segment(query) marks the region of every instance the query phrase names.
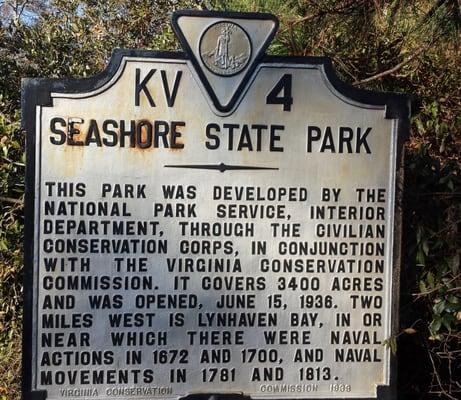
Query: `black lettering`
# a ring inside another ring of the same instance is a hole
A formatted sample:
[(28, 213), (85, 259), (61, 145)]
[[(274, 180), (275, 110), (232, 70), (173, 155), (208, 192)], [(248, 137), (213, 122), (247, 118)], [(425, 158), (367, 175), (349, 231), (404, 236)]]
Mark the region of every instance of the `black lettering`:
[(90, 122), (89, 129), (88, 127), (87, 135), (85, 140), (84, 145), (87, 146), (91, 143), (96, 143), (98, 147), (101, 147), (102, 145), (100, 134), (97, 122), (93, 119), (91, 119)]
[(116, 146), (118, 142), (118, 137), (117, 132), (110, 129), (109, 130), (109, 125), (112, 125), (114, 129), (118, 128), (118, 124), (115, 120), (107, 119), (109, 120), (104, 120), (103, 125), (103, 130), (104, 134), (112, 138), (112, 140), (108, 140), (108, 138), (103, 138), (103, 141), (102, 139), (104, 145), (110, 147)]
[(320, 139), (321, 135), (321, 130), (319, 127), (315, 126), (308, 126), (307, 139), (307, 152), (312, 152), (312, 142), (317, 141)]
[(163, 145), (164, 149), (169, 147), (168, 142), (167, 135), (169, 132), (169, 125), (167, 122), (163, 121), (155, 121), (154, 124), (154, 129), (155, 133), (154, 140), (154, 147), (157, 148), (159, 147), (159, 138), (163, 139), (162, 140)]
[(125, 138), (129, 136), (130, 143), (130, 147), (134, 148), (135, 146), (135, 138), (136, 130), (135, 121), (131, 120), (130, 123), (130, 127), (127, 131), (125, 126), (126, 122), (124, 120), (120, 120), (120, 145), (121, 147), (125, 147)]
[(140, 77), (141, 70), (138, 68), (136, 68), (135, 75), (135, 106), (140, 106), (140, 95), (143, 91), (148, 100), (151, 107), (156, 107), (155, 103), (149, 91), (146, 86), (148, 82), (152, 77), (156, 71), (156, 69), (151, 69), (141, 82)]
[(182, 76), (182, 71), (177, 71), (173, 85), (173, 89), (170, 93), (168, 81), (167, 79), (166, 72), (167, 71), (161, 70), (161, 76), (168, 107), (173, 107), (177, 94), (179, 86), (180, 81)]
[(361, 136), (361, 128), (357, 128), (357, 136), (356, 149), (356, 153), (360, 153), (361, 151), (360, 150), (362, 146), (363, 146), (366, 152), (366, 153), (371, 154), (371, 151), (368, 145), (367, 138), (368, 134), (370, 133), (372, 128), (370, 127), (369, 126)]
[(280, 136), (275, 134), (277, 130), (282, 131), (284, 130), (284, 126), (280, 125), (271, 125), (270, 128), (270, 143), (269, 150), (272, 152), (281, 152), (283, 151), (283, 147), (278, 147), (277, 148), (276, 143), (280, 141)]
[(171, 124), (171, 148), (181, 149), (185, 147), (183, 143), (178, 143), (176, 139), (181, 138), (181, 134), (182, 133), (177, 130), (178, 127), (183, 127), (185, 126), (185, 122), (176, 121), (172, 121)]
[(137, 124), (136, 133), (136, 141), (139, 147), (143, 149), (148, 148), (152, 146), (152, 126), (150, 122), (142, 120)]
[(220, 126), (214, 123), (211, 123), (206, 126), (206, 137), (209, 139), (213, 140), (215, 142), (210, 142), (208, 139), (205, 143), (206, 148), (211, 150), (215, 150), (219, 147), (220, 143), (220, 139), (218, 135), (211, 133), (212, 128), (213, 129), (218, 132), (220, 132)]
[(52, 118), (50, 122), (50, 129), (52, 133), (58, 135), (58, 137), (50, 137), (50, 142), (55, 145), (61, 145), (65, 143), (66, 139), (66, 135), (65, 131), (58, 129), (56, 125), (58, 124), (65, 129), (66, 125), (66, 121), (62, 118), (56, 117), (57, 118)]

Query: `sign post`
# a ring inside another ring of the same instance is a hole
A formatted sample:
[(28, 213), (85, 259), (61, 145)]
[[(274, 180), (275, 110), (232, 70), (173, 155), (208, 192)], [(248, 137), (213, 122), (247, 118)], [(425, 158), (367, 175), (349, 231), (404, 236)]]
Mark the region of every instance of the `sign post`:
[(23, 86), (23, 119), (27, 134), (27, 181), (24, 352), (23, 392), (26, 399), (118, 398), (123, 399), (175, 399), (189, 396), (238, 395), (257, 399), (302, 398), (328, 399), (347, 398), (394, 399), (395, 368), (392, 354), (383, 342), (396, 331), (399, 261), (398, 181), (401, 150), (409, 119), (409, 100), (403, 95), (369, 92), (352, 88), (337, 79), (327, 58), (265, 56), (278, 25), (276, 18), (268, 14), (181, 11), (173, 14), (173, 26), (185, 53), (132, 50), (116, 50), (106, 71), (94, 78), (74, 80), (25, 79)]

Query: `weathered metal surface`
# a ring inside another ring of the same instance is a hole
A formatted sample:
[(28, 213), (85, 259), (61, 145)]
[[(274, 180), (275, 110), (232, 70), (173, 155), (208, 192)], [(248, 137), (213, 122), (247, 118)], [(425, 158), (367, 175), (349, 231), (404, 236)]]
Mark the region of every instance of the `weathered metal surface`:
[[(212, 88), (227, 84), (227, 69), (239, 78), (232, 85), (243, 85), (234, 108), (224, 114), (199, 75), (200, 66), (173, 54), (118, 53), (119, 66), (104, 83), (84, 92), (56, 91), (48, 84), (52, 105), (30, 102), (26, 125), (36, 144), (27, 150), (35, 154), (35, 200), (28, 199), (34, 209), (33, 270), (27, 284), (32, 297), (26, 312), (33, 321), (26, 332), (26, 393), (45, 390), (48, 398), (176, 398), (199, 393), (238, 393), (257, 398), (376, 398), (391, 382), (391, 357), (383, 341), (391, 335), (393, 315), (394, 205), (399, 123), (406, 118), (401, 99), (362, 93), (362, 97), (339, 91), (323, 59), (256, 59), (245, 40), (254, 40), (239, 27), (240, 42), (228, 47), (231, 36), (220, 24), (230, 27), (233, 15), (213, 14), (201, 20), (201, 34), (214, 35), (201, 50), (197, 41), (191, 45), (204, 58), (213, 42), (217, 43), (215, 64), (208, 65), (207, 73), (216, 75)], [(391, 104), (403, 114), (388, 115)], [(238, 77), (252, 67), (254, 71), (246, 78)], [(242, 23), (255, 24), (248, 14)]]

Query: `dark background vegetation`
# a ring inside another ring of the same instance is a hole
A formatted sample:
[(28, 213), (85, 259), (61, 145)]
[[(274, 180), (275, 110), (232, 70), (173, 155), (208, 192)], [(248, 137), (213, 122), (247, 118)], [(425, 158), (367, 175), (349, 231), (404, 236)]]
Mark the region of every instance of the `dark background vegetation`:
[(399, 395), (401, 399), (461, 399), (461, 277), (460, 273), (461, 233), (461, 109), (460, 6), (457, 0), (386, 1), (382, 0), (241, 0), (219, 1), (116, 0), (108, 1), (86, 0), (0, 0), (0, 351), (0, 399), (20, 399), (20, 370), (22, 307), (24, 156), (25, 138), (20, 126), (20, 81), (22, 77), (82, 77), (94, 74), (104, 69), (113, 48), (179, 49), (169, 24), (170, 14), (174, 9), (191, 8), (271, 12), (281, 20), (280, 30), (268, 51), (273, 54), (304, 55), (325, 55), (331, 57), (341, 78), (353, 85), (374, 90), (403, 92), (413, 95), (417, 112), (412, 119), (410, 140), (406, 143), (404, 205), (403, 258), (401, 285), (401, 332), (388, 340), (388, 345), (397, 352), (399, 363)]

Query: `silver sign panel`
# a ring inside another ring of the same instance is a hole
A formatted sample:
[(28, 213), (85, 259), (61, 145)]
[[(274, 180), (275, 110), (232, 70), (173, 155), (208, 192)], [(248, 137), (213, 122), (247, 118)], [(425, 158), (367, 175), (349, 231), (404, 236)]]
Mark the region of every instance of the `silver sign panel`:
[(270, 15), (180, 12), (174, 15), (174, 27), (187, 54), (138, 51), (117, 51), (104, 75), (84, 81), (24, 81), (25, 125), (29, 133), (28, 214), (28, 252), (26, 260), (25, 393), (43, 398), (176, 398), (198, 394), (240, 394), (257, 398), (379, 398), (392, 384), (391, 354), (384, 343), (392, 334), (396, 260), (394, 230), (395, 186), (402, 125), (407, 118), (405, 97), (351, 90), (335, 78), (326, 59), (268, 57), (263, 54), (276, 29), (277, 21)]

